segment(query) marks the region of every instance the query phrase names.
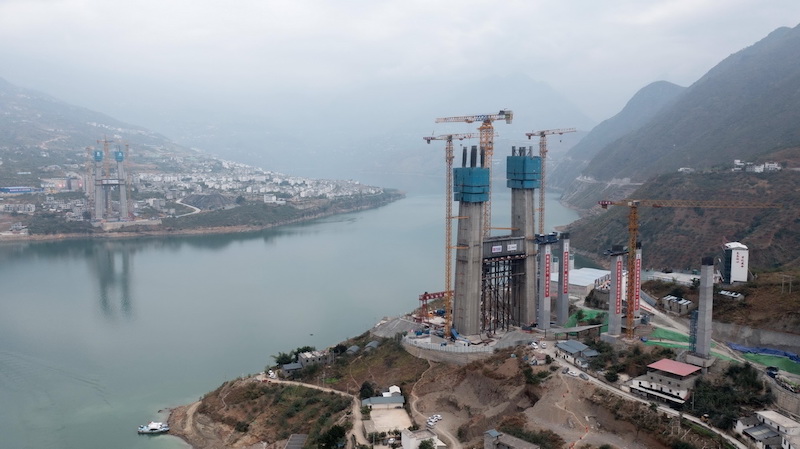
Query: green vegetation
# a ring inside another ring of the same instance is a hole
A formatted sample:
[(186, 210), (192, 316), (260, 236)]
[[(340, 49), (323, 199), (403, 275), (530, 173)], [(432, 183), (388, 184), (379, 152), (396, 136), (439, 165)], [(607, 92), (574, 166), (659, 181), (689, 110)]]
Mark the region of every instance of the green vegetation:
[(27, 220), (28, 226), (28, 230), (31, 235), (73, 234), (80, 234), (91, 235), (95, 230), (88, 221), (78, 221), (66, 222), (62, 216), (52, 213), (37, 214), (35, 218)]
[[(639, 238), (647, 244), (647, 265), (659, 269), (667, 267), (677, 269), (698, 268), (703, 256), (720, 254), (719, 241), (706, 237), (710, 235), (724, 235), (730, 240), (746, 240), (751, 252), (750, 264), (753, 269), (768, 269), (778, 267), (797, 267), (800, 262), (789, 248), (795, 248), (800, 240), (800, 230), (795, 222), (800, 199), (795, 193), (796, 173), (787, 171), (766, 174), (725, 172), (691, 175), (672, 173), (660, 176), (646, 183), (628, 196), (634, 198), (657, 199), (733, 201), (747, 202), (757, 205), (769, 202), (784, 205), (783, 209), (739, 209), (717, 208), (700, 209), (696, 208), (661, 208), (639, 207)], [(624, 243), (628, 225), (628, 207), (612, 207), (599, 215), (592, 215), (569, 225), (573, 245), (590, 254), (600, 255), (613, 244)]]
[(527, 431), (521, 428), (508, 425), (504, 425), (498, 429), (500, 431), (530, 443), (539, 445), (543, 449), (560, 449), (566, 442), (557, 434), (551, 430), (533, 431)]
[(785, 357), (769, 355), (745, 353), (740, 355), (746, 359), (767, 366), (775, 366), (782, 370), (798, 375), (800, 375), (800, 364)]
[[(280, 352), (276, 355), (271, 355), (277, 365), (282, 365), (292, 363), (297, 361), (298, 355), (304, 352), (311, 352), (317, 350), (312, 346), (304, 346), (296, 348), (288, 353)], [(267, 369), (268, 371), (270, 367), (268, 365)]]
[(725, 373), (725, 377), (716, 382), (711, 382), (702, 378), (698, 379), (694, 388), (693, 398), (687, 409), (696, 416), (708, 415), (710, 423), (716, 427), (726, 430), (732, 428), (737, 418), (742, 415), (744, 408), (763, 408), (774, 401), (774, 397), (770, 389), (765, 387), (761, 380), (759, 371), (749, 363), (743, 364), (732, 363)]
[(435, 449), (435, 447), (434, 443), (432, 439), (427, 439), (422, 441), (419, 445), (419, 449)]
[(198, 410), (215, 421), (225, 423), (240, 432), (247, 432), (265, 440), (274, 439), (274, 423), (280, 423), (279, 438), (283, 439), (292, 433), (309, 433), (309, 443), (321, 447), (335, 447), (329, 445), (339, 442), (351, 424), (347, 421), (343, 424), (338, 424), (345, 413), (351, 409), (352, 402), (349, 397), (299, 386), (258, 383), (246, 380), (225, 383), (216, 390), (206, 395), (201, 402)]
[(523, 374), (525, 378), (526, 384), (533, 385), (539, 385), (542, 381), (550, 376), (552, 370), (548, 371), (536, 371), (535, 375), (530, 365), (521, 361), (522, 369)]
[(375, 396), (375, 391), (374, 387), (372, 383), (368, 381), (364, 381), (360, 389), (359, 397), (362, 399), (370, 398)]
[(277, 205), (242, 201), (240, 205), (231, 209), (208, 211), (176, 218), (166, 218), (162, 220), (163, 226), (168, 230), (178, 231), (191, 229), (238, 226), (263, 227), (300, 220), (365, 208), (376, 207), (401, 198), (402, 194), (390, 190), (378, 195), (346, 197), (329, 200), (318, 200), (303, 207), (296, 207), (292, 205)]

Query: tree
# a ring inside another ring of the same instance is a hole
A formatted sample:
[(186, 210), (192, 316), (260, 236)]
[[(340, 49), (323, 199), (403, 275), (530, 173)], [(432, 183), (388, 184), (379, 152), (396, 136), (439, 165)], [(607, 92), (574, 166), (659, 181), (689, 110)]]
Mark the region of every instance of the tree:
[(334, 425), (326, 432), (320, 436), (318, 444), (318, 448), (323, 449), (329, 449), (336, 448), (340, 442), (344, 439), (346, 435), (346, 431), (344, 427), (340, 425)]
[(276, 364), (281, 365), (282, 365), (294, 362), (294, 358), (292, 354), (284, 353), (285, 352), (280, 352), (276, 355), (272, 355), (272, 356), (275, 360)]
[(419, 445), (419, 449), (435, 449), (435, 447), (434, 443), (432, 439), (427, 439), (422, 441)]
[(369, 381), (364, 381), (360, 389), (360, 398), (363, 399), (369, 398), (375, 396), (375, 392), (374, 387)]

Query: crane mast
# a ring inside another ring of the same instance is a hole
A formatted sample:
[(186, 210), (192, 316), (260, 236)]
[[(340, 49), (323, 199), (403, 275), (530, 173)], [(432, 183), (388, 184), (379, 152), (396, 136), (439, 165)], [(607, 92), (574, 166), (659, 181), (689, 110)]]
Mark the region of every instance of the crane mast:
[(639, 206), (659, 208), (665, 207), (674, 208), (692, 207), (711, 208), (778, 208), (783, 207), (778, 204), (751, 202), (733, 201), (673, 200), (646, 200), (629, 199), (618, 201), (611, 201), (605, 200), (598, 203), (605, 210), (611, 205), (629, 207), (628, 222), (628, 254), (627, 266), (628, 272), (626, 294), (628, 306), (626, 317), (626, 337), (630, 339), (634, 338), (634, 317), (635, 279), (637, 268), (635, 262), (638, 237), (638, 210)]
[(445, 311), (445, 337), (449, 337), (450, 333), (452, 316), (451, 312), (452, 304), (452, 222), (453, 217), (451, 196), (453, 189), (452, 167), (454, 158), (453, 147), (453, 140), (475, 139), (480, 135), (476, 133), (465, 133), (461, 134), (451, 134), (436, 136), (427, 136), (422, 138), (429, 144), (433, 140), (445, 140), (446, 184), (445, 200), (446, 204), (445, 231), (445, 287), (444, 291)]
[(546, 168), (547, 142), (546, 135), (558, 134), (560, 135), (567, 133), (576, 132), (576, 128), (566, 128), (562, 129), (555, 129), (543, 130), (527, 133), (526, 135), (530, 141), (532, 136), (539, 136), (539, 155), (541, 159), (541, 186), (539, 190), (539, 217), (538, 230), (540, 235), (544, 235), (545, 193), (545, 178)]
[(484, 168), (488, 168), (490, 173), (489, 180), (489, 199), (484, 203), (483, 210), (483, 219), (484, 223), (483, 232), (483, 237), (489, 237), (491, 226), (491, 171), (493, 152), (493, 143), (494, 133), (493, 122), (497, 120), (505, 120), (507, 124), (511, 124), (513, 117), (513, 112), (510, 110), (501, 110), (496, 114), (492, 114), (461, 116), (438, 118), (434, 121), (437, 123), (460, 122), (472, 123), (477, 122), (482, 122), (479, 128), (480, 144), (485, 156), (483, 163)]

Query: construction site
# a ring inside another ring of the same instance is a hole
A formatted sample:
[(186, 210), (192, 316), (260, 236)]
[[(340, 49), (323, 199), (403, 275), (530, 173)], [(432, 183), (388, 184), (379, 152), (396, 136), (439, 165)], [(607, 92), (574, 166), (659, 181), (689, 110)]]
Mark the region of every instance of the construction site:
[[(638, 238), (638, 209), (643, 207), (742, 208), (771, 208), (777, 205), (760, 203), (665, 200), (601, 201), (600, 207), (628, 206), (628, 235), (619, 239), (628, 245), (615, 245), (604, 253), (610, 258), (610, 270), (588, 269), (589, 282), (574, 285), (569, 280), (581, 271), (573, 267), (569, 233), (545, 232), (545, 209), (547, 137), (577, 131), (573, 128), (539, 130), (524, 134), (529, 139), (539, 137), (538, 151), (532, 146), (511, 147), (506, 159), (506, 188), (511, 189), (510, 228), (492, 227), (492, 162), (494, 154), (495, 122), (512, 123), (514, 112), (505, 109), (493, 114), (436, 118), (435, 123), (478, 123), (477, 132), (423, 137), (427, 143), (443, 140), (445, 152), (445, 286), (441, 291), (421, 293), (419, 311), (413, 319), (426, 325), (424, 331), (417, 330), (406, 341), (417, 348), (452, 354), (443, 359), (464, 362), (496, 349), (545, 340), (583, 339), (587, 335), (596, 336), (609, 343), (633, 343), (637, 339), (636, 328), (649, 320), (652, 310), (642, 303), (642, 245)], [(701, 293), (700, 302), (691, 319), (691, 355), (688, 362), (707, 369), (714, 360), (710, 353), (712, 296)], [(710, 292), (716, 278), (728, 284), (746, 279), (747, 248), (737, 242), (733, 248), (744, 252), (726, 252), (724, 277), (714, 270), (713, 258), (704, 258), (702, 272), (695, 276), (703, 292)], [(607, 324), (568, 327), (571, 305), (582, 299), (592, 287), (607, 290)], [(460, 156), (455, 154), (454, 142), (478, 138), (479, 145), (461, 146)], [(645, 298), (651, 307), (656, 305), (652, 298)]]
[(102, 145), (102, 149), (86, 148), (90, 159), (87, 164), (86, 175), (87, 180), (85, 184), (88, 198), (92, 206), (92, 218), (94, 223), (100, 223), (104, 221), (126, 221), (132, 218), (128, 205), (129, 189), (129, 184), (126, 173), (126, 156), (128, 152), (128, 144), (123, 148), (117, 145), (113, 152), (110, 145), (114, 142), (106, 139), (96, 141)]

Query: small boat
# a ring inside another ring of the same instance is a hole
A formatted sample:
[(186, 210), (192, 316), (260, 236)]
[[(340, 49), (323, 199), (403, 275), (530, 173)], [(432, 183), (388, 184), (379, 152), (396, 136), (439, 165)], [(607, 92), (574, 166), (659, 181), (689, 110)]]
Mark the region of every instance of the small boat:
[(154, 434), (165, 433), (169, 431), (170, 429), (168, 425), (164, 423), (160, 422), (151, 422), (146, 425), (140, 425), (138, 428), (138, 434)]

